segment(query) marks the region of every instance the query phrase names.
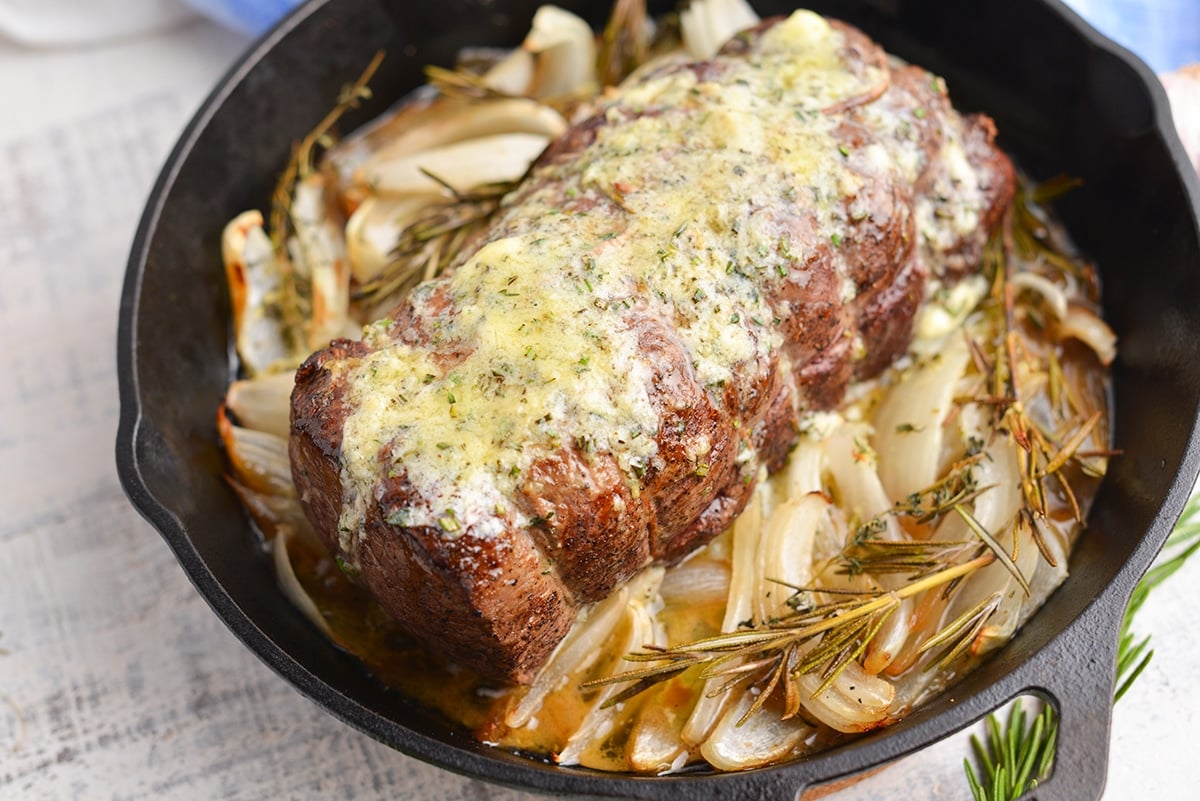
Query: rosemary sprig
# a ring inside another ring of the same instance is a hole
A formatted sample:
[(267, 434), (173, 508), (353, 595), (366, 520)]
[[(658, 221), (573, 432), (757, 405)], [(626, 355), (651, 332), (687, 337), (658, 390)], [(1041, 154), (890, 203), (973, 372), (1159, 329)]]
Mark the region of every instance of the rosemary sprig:
[[(1014, 705), (1002, 734), (998, 715), (989, 715), (985, 723), (989, 736), (986, 744), (973, 736), (972, 742), (980, 768), (978, 776), (969, 761), (964, 759), (964, 767), (975, 801), (1016, 801), (1046, 777), (1053, 761), (1057, 727), (1054, 709), (1046, 703), (1030, 727), (1025, 726), (1023, 705), (1018, 701)], [(1149, 647), (1150, 635), (1138, 639), (1133, 632), (1134, 619), (1152, 591), (1180, 569), (1200, 548), (1200, 494), (1191, 498), (1164, 547), (1164, 553), (1137, 585), (1123, 616), (1119, 634), (1116, 687), (1113, 702), (1118, 702), (1147, 667), (1154, 653)]]
[(353, 295), (357, 299), (384, 299), (419, 282), (429, 280), (444, 272), (453, 262), (467, 240), (486, 225), (504, 197), (514, 186), (513, 181), (484, 184), (465, 191), (457, 189), (429, 171), (422, 172), (447, 189), (451, 196), (446, 200), (432, 204), (402, 231), (390, 259), (378, 276), (358, 287)]
[(960, 516), (971, 530), (982, 540), (1023, 589), (1027, 597), (1032, 593), (1027, 581), (1016, 564), (1013, 557), (1007, 551), (975, 517), (964, 504), (955, 504), (954, 509)]
[(647, 38), (647, 12), (645, 0), (615, 0), (608, 22), (601, 35), (597, 57), (596, 75), (602, 86), (615, 86), (646, 60), (649, 49)]
[[(771, 621), (668, 648), (655, 648), (626, 655), (627, 661), (657, 664), (584, 683), (583, 689), (633, 682), (632, 686), (609, 699), (609, 705), (623, 701), (690, 668), (699, 666), (699, 680), (725, 679), (713, 693), (721, 694), (746, 681), (766, 682), (757, 699), (740, 722), (744, 722), (766, 702), (772, 693), (783, 690), (787, 710), (800, 693), (795, 683), (800, 676), (819, 672), (823, 679), (813, 697), (824, 691), (862, 654), (889, 615), (895, 611), (904, 600), (957, 581), (995, 561), (994, 553), (986, 552), (969, 560), (928, 574), (890, 592), (831, 592), (825, 589), (797, 588), (787, 603), (792, 612)], [(812, 602), (819, 593), (836, 599), (825, 603)], [(952, 648), (960, 646), (960, 637), (948, 636)]]
[(272, 196), (270, 223), (271, 238), (276, 251), (281, 253), (290, 230), (290, 208), (296, 183), (313, 174), (317, 150), (330, 144), (333, 128), (345, 113), (356, 108), (372, 94), (368, 84), (380, 66), (384, 57), (383, 51), (377, 51), (356, 81), (342, 87), (335, 105), (317, 125), (299, 142), (294, 145), (292, 156), (278, 180)]
[(272, 245), (283, 273), (283, 285), (281, 296), (277, 300), (285, 331), (301, 331), (310, 315), (310, 292), (301, 276), (297, 275), (286, 255), (286, 243), (294, 228), (291, 215), (292, 204), (297, 184), (314, 174), (317, 151), (330, 145), (334, 127), (344, 114), (371, 97), (371, 91), (368, 85), (384, 59), (384, 51), (377, 51), (356, 81), (342, 87), (335, 105), (307, 135), (293, 146), (291, 157), (278, 179), (272, 194), (268, 228)]
[(928, 574), (947, 564), (954, 564), (965, 552), (978, 548), (978, 543), (963, 541), (891, 541), (856, 537), (853, 543), (842, 552), (838, 573), (853, 576), (865, 573), (875, 576), (889, 574), (896, 574), (917, 578)]
[(1025, 705), (1019, 700), (1012, 705), (1007, 722), (1002, 728), (998, 717), (992, 714), (986, 719), (987, 737), (986, 744), (976, 736), (971, 736), (972, 744), (981, 774), (977, 776), (969, 760), (964, 758), (964, 768), (975, 801), (1015, 801), (1047, 777), (1053, 762), (1057, 736), (1057, 720), (1052, 706), (1044, 703), (1038, 713), (1027, 726)]
[(920, 653), (941, 648), (939, 655), (926, 666), (926, 670), (947, 668), (974, 643), (987, 621), (999, 606), (1003, 597), (1001, 593), (997, 592), (987, 597), (972, 609), (966, 611), (923, 644), (919, 650)]
[[(867, 572), (874, 574), (891, 573), (908, 573), (919, 576), (921, 569), (932, 570), (939, 564), (945, 564), (948, 556), (965, 547), (970, 543), (926, 541), (887, 542), (871, 539), (871, 535), (881, 529), (884, 514), (913, 518), (917, 524), (931, 524), (950, 512), (957, 514), (1012, 575), (1028, 596), (1030, 591), (1027, 581), (1015, 563), (1015, 553), (1011, 555), (975, 517), (968, 505), (992, 486), (978, 487), (970, 469), (982, 457), (976, 454), (958, 463), (943, 477), (930, 486), (909, 495), (904, 501), (860, 526), (852, 542), (843, 553), (840, 572), (851, 575)], [(1048, 552), (1044, 545), (1039, 546), (1043, 553)]]
[(1145, 669), (1154, 653), (1149, 647), (1149, 637), (1138, 640), (1133, 633), (1132, 628), (1134, 618), (1152, 591), (1180, 569), (1200, 548), (1200, 494), (1190, 499), (1166, 543), (1157, 563), (1143, 577), (1133, 591), (1122, 622), (1119, 638), (1117, 688), (1114, 701), (1120, 700), (1133, 682)]
[(513, 97), (514, 95), (498, 89), (488, 84), (482, 75), (465, 68), (450, 69), (434, 65), (427, 65), (424, 70), (427, 84), (435, 88), (444, 96), (463, 98), (473, 100), (482, 100)]
[[(1058, 177), (1038, 185), (1020, 188), (1000, 227), (1000, 234), (992, 238), (986, 250), (984, 262), (993, 279), (990, 302), (997, 329), (982, 342), (971, 340), (972, 355), (978, 369), (990, 377), (986, 396), (976, 397), (976, 402), (991, 406), (995, 428), (1008, 432), (1020, 447), (1026, 519), (1044, 556), (1048, 554), (1034, 520), (1048, 516), (1048, 498), (1061, 494), (1070, 506), (1077, 522), (1082, 522), (1083, 513), (1064, 468), (1073, 460), (1089, 475), (1088, 455), (1081, 450), (1102, 420), (1099, 412), (1086, 410), (1064, 377), (1054, 349), (1043, 355), (1034, 355), (1019, 331), (1024, 326), (1038, 324), (1034, 305), (1015, 303), (1015, 289), (1008, 279), (1019, 269), (1083, 279), (1090, 292), (1095, 293), (1094, 277), (1051, 227), (1038, 204), (1057, 198), (1080, 183), (1074, 179)], [(1053, 420), (1048, 421), (1027, 413), (1029, 379), (1045, 387)]]
[(1047, 219), (1042, 207), (1083, 184), (1081, 179), (1063, 175), (1059, 175), (1016, 194), (1013, 206), (1013, 244), (1016, 255), (1028, 261), (1041, 263), (1055, 270), (1087, 280), (1093, 289), (1091, 272), (1084, 269), (1075, 254), (1066, 252), (1061, 238), (1056, 236)]
[(978, 487), (972, 469), (982, 456), (977, 454), (964, 459), (952, 466), (946, 475), (929, 486), (911, 494), (886, 513), (912, 518), (915, 523), (922, 525), (932, 525), (945, 515), (955, 510), (956, 506), (968, 504), (991, 487)]

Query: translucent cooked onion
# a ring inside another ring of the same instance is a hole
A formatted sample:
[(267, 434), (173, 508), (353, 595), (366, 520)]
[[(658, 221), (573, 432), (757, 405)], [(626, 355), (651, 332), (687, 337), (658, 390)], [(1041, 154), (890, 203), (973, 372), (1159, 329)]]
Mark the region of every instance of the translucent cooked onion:
[(226, 405), (243, 427), (274, 435), (285, 440), (290, 434), (290, 397), (295, 377), (289, 372), (261, 374), (249, 379), (237, 380), (231, 384), (226, 395)]
[[(846, 513), (863, 522), (878, 517), (882, 525), (877, 538), (896, 542), (904, 537), (895, 516), (885, 514), (894, 505), (882, 482), (883, 461), (869, 445), (872, 441), (872, 428), (864, 424), (847, 424), (827, 440), (825, 446), (829, 476), (837, 495), (838, 506)], [(890, 459), (905, 458), (922, 446), (906, 442), (902, 455), (888, 451), (885, 455)]]
[(778, 486), (782, 480), (779, 494), (783, 497), (798, 497), (809, 493), (822, 491), (823, 486), (821, 478), (825, 456), (825, 447), (815, 438), (808, 436), (802, 436), (789, 457), (788, 464), (774, 483)]
[(876, 675), (885, 672), (902, 652), (912, 632), (912, 619), (916, 605), (916, 599), (909, 598), (902, 601), (896, 611), (888, 617), (867, 647), (862, 662), (863, 671), (871, 675)]
[(759, 17), (744, 0), (696, 0), (680, 13), (680, 24), (685, 48), (690, 56), (697, 59), (708, 59), (715, 55), (721, 46), (735, 34), (759, 22)]
[(631, 598), (644, 597), (654, 592), (662, 578), (662, 568), (652, 568), (644, 571), (604, 600), (580, 613), (567, 636), (557, 647), (517, 705), (505, 715), (505, 724), (512, 728), (518, 728), (529, 724), (548, 694), (563, 686), (574, 675), (581, 682), (580, 675), (605, 654), (610, 652), (606, 645), (620, 623)]
[[(1031, 581), (1041, 555), (1027, 530), (1014, 531), (1014, 523), (1023, 501), (1020, 489), (1021, 472), (1016, 445), (1010, 440), (997, 438), (988, 446), (976, 467), (976, 483), (984, 489), (975, 500), (972, 514), (978, 525), (989, 533), (997, 542), (1014, 549), (1013, 561), (1026, 582)], [(947, 611), (947, 618), (952, 619), (976, 606), (993, 594), (998, 594), (1002, 600), (987, 629), (973, 648), (978, 654), (1004, 641), (1015, 630), (1019, 609), (1026, 599), (1024, 591), (1008, 567), (998, 559), (972, 576), (956, 594)], [(938, 537), (946, 536), (953, 539), (971, 539), (975, 537), (965, 522), (954, 516), (947, 518), (947, 523), (962, 522), (963, 528), (954, 527), (951, 533), (939, 529)]]
[(272, 539), (270, 546), (277, 579), (282, 590), (297, 609), (326, 636), (336, 641), (336, 637), (314, 600), (303, 588), (293, 568), (288, 548), (295, 535), (294, 530), (285, 524), (277, 529), (277, 535)]
[(530, 164), (545, 148), (551, 139), (543, 134), (518, 132), (491, 135), (458, 142), (392, 159), (367, 162), (361, 169), (361, 180), (382, 194), (406, 194), (444, 191), (445, 184), (462, 193), (481, 184), (515, 181), (526, 172)]
[(566, 130), (566, 122), (557, 111), (529, 98), (497, 98), (482, 102), (472, 102), (465, 98), (441, 96), (431, 100), (426, 98), (409, 99), (373, 125), (361, 130), (339, 143), (326, 154), (325, 161), (337, 182), (338, 195), (342, 198), (347, 212), (351, 212), (362, 199), (373, 191), (365, 177), (379, 165), (414, 156), (420, 153), (475, 139), (509, 133), (527, 133), (555, 137)]
[(630, 768), (638, 772), (660, 774), (676, 771), (688, 762), (689, 748), (680, 735), (683, 725), (697, 698), (696, 687), (688, 685), (684, 679), (676, 678), (648, 692), (631, 727), (626, 748), (626, 755)]
[(800, 718), (781, 719), (781, 711), (773, 707), (763, 707), (742, 723), (742, 718), (751, 708), (755, 695), (750, 692), (739, 693), (736, 702), (729, 705), (709, 737), (700, 748), (701, 755), (713, 766), (722, 770), (743, 770), (775, 762), (786, 757), (798, 748), (804, 740), (815, 733), (815, 729)]
[[(758, 592), (758, 539), (765, 519), (764, 510), (768, 497), (767, 482), (760, 482), (745, 509), (734, 523), (729, 592), (721, 631), (734, 631), (743, 622), (751, 619), (754, 612), (754, 600)], [(717, 723), (727, 700), (725, 695), (711, 693), (722, 683), (723, 679), (710, 679), (705, 683), (699, 699), (682, 732), (683, 741), (696, 746), (704, 741)]]
[(1053, 565), (1049, 562), (1039, 562), (1030, 582), (1030, 594), (1021, 607), (1016, 623), (1017, 628), (1044, 603), (1049, 596), (1067, 577), (1068, 570), (1067, 566), (1070, 549), (1070, 538), (1068, 532), (1074, 528), (1069, 521), (1063, 522), (1038, 518), (1033, 522), (1038, 528), (1043, 543), (1053, 559)]
[(1062, 287), (1036, 272), (1027, 271), (1018, 273), (1009, 279), (1009, 284), (1015, 288), (1029, 290), (1040, 296), (1047, 306), (1057, 318), (1062, 319), (1066, 317), (1068, 312), (1068, 301), (1066, 292)]
[(820, 494), (807, 494), (788, 499), (774, 508), (766, 523), (758, 543), (756, 573), (756, 590), (753, 601), (754, 620), (760, 623), (768, 621), (786, 612), (785, 602), (793, 593), (792, 587), (808, 586), (813, 577), (813, 547), (817, 529), (821, 522), (828, 500)]
[(536, 55), (531, 85), (527, 93), (533, 97), (550, 100), (588, 94), (595, 91), (596, 83), (595, 77), (596, 51), (594, 34), (586, 21), (576, 15), (554, 6), (542, 6), (535, 12), (531, 30), (521, 48)]
[(824, 680), (819, 674), (811, 673), (799, 676), (797, 680), (802, 705), (806, 712), (820, 722), (840, 732), (857, 733), (877, 728), (889, 720), (889, 711), (895, 692), (890, 681), (867, 674), (857, 663), (851, 662), (841, 674), (823, 691), (817, 692)]
[[(590, 702), (590, 708), (555, 759), (562, 765), (578, 764), (599, 769), (625, 770), (624, 753), (608, 742), (610, 735), (626, 736), (635, 714), (644, 699), (620, 702), (609, 705), (608, 701), (621, 691), (620, 685), (610, 684), (601, 688)], [(619, 628), (620, 634), (613, 639), (606, 650), (607, 654), (626, 654), (652, 646), (665, 646), (665, 634), (655, 619), (656, 591), (663, 574), (662, 568), (652, 568), (644, 572), (644, 580), (636, 581), (625, 596), (625, 603)], [(605, 675), (610, 675), (639, 666), (619, 657)]]
[(363, 201), (349, 218), (346, 227), (346, 247), (352, 276), (358, 284), (366, 284), (378, 277), (389, 263), (404, 230), (416, 220), (422, 212), (442, 198), (439, 192), (429, 192), (393, 197), (370, 197)]
[(272, 300), (282, 292), (283, 272), (271, 242), (263, 227), (264, 221), (261, 212), (248, 210), (227, 224), (222, 234), (222, 253), (231, 302), (236, 349), (243, 368), (250, 375), (267, 371), (282, 363), (287, 364), (296, 358), (290, 344), (293, 338)]
[(285, 526), (308, 537), (316, 545), (316, 535), (312, 530), (296, 495), (272, 494), (251, 490), (235, 478), (230, 477), (229, 483), (251, 515), (266, 540), (271, 541), (280, 527)]
[(1092, 311), (1077, 305), (1071, 305), (1067, 314), (1062, 321), (1062, 332), (1083, 342), (1096, 353), (1102, 364), (1109, 366), (1116, 357), (1116, 336), (1109, 326)]
[(879, 461), (879, 477), (889, 497), (899, 500), (930, 485), (937, 479), (941, 467), (944, 433), (943, 423), (953, 407), (959, 379), (970, 361), (970, 354), (962, 333), (957, 331), (946, 336), (936, 354), (920, 361), (904, 379), (887, 392), (874, 416), (875, 432), (874, 449)]
[(267, 495), (295, 497), (287, 440), (279, 436), (234, 425), (223, 412), (218, 417), (218, 428), (234, 475), (247, 489)]
[(315, 173), (296, 184), (290, 211), (294, 233), (287, 243), (293, 267), (299, 275), (307, 277), (311, 286), (311, 315), (306, 328), (306, 340), (309, 351), (321, 348), (337, 337), (358, 335), (360, 327), (349, 318), (350, 271), (346, 255), (343, 228), (331, 218), (325, 195), (325, 178)]
[(724, 603), (728, 596), (730, 580), (730, 568), (724, 561), (711, 559), (701, 556), (689, 560), (667, 572), (660, 588), (660, 593), (665, 604), (676, 606), (703, 606)]

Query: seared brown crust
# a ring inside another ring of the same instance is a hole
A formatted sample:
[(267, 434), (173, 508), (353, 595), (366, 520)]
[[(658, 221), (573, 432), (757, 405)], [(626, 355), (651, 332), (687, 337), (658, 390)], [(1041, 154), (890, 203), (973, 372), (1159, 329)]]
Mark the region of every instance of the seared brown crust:
[(293, 477), (307, 515), (317, 531), (323, 534), (331, 548), (336, 546), (336, 534), (343, 501), (341, 481), (338, 467), (342, 438), (342, 424), (348, 412), (341, 378), (325, 365), (361, 355), (366, 349), (361, 343), (339, 340), (305, 361), (296, 374), (296, 386), (303, 386), (305, 391), (293, 393), (291, 407), (291, 434), (289, 448)]
[[(668, 319), (647, 299), (635, 297), (622, 322), (636, 337), (641, 359), (649, 371), (649, 397), (661, 424), (654, 435), (656, 454), (631, 482), (614, 457), (574, 442), (543, 450), (523, 473), (503, 517), (504, 536), (479, 536), (470, 528), (451, 538), (434, 526), (402, 525), (397, 510), (415, 509), (437, 515), (400, 464), (385, 472), (367, 502), (356, 551), (361, 579), (385, 608), (432, 649), (487, 676), (528, 682), (569, 628), (580, 605), (599, 600), (651, 561), (674, 563), (727, 527), (752, 493), (759, 466), (778, 470), (794, 440), (797, 410), (831, 408), (841, 400), (849, 381), (874, 376), (906, 349), (930, 273), (953, 281), (977, 264), (986, 237), (1012, 196), (1013, 178), (1010, 163), (991, 145), (995, 132), (987, 118), (958, 118), (935, 79), (915, 67), (884, 69), (883, 80), (824, 113), (835, 115), (846, 162), (862, 187), (843, 202), (847, 236), (832, 239), (820, 227), (807, 188), (751, 211), (752, 222), (798, 254), (765, 284), (783, 346), (734, 366), (732, 377), (721, 385), (701, 385), (679, 333), (680, 320)], [(291, 456), (304, 508), (333, 551), (343, 551), (338, 519), (346, 503), (339, 463), (343, 424), (348, 413), (344, 375), (369, 351), (364, 344), (339, 341), (311, 357), (298, 372), (293, 398)], [(603, 128), (657, 112), (616, 105), (578, 123), (548, 148), (475, 246), (524, 232), (534, 223), (522, 209), (548, 187), (536, 177), (568, 165), (591, 145)], [(983, 180), (979, 229), (948, 241), (932, 241), (918, 229), (916, 206), (951, 179), (939, 157), (950, 130)], [(439, 322), (457, 313), (444, 282), (433, 282), (394, 312), (389, 337), (428, 350), (447, 371), (469, 355), (469, 345), (438, 339)], [(866, 154), (874, 142), (916, 152), (913, 181), (885, 180)], [(884, 53), (857, 30), (839, 24), (851, 63), (865, 75), (887, 63)], [(607, 214), (618, 227), (624, 213), (619, 198), (583, 193), (558, 198), (562, 212)], [(729, 61), (668, 64), (655, 74), (688, 69), (704, 80), (719, 80)], [(772, 19), (736, 38), (722, 51), (724, 58), (748, 55)], [(881, 125), (880, 108), (900, 125)], [(380, 464), (394, 464), (386, 446)]]
[(370, 506), (359, 552), (361, 578), (388, 612), (401, 619), (412, 634), (451, 660), (464, 665), (477, 666), (483, 672), (527, 682), (568, 629), (576, 611), (572, 597), (525, 529), (514, 527), (512, 535), (504, 538), (445, 537), (437, 527), (389, 525), (386, 510), (410, 504), (414, 494), (402, 477), (387, 479), (377, 504)]

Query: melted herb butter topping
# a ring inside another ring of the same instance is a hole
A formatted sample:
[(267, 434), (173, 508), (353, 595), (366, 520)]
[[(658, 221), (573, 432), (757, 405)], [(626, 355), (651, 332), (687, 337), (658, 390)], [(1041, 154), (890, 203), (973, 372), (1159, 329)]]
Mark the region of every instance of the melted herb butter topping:
[[(547, 280), (544, 274), (559, 254), (547, 243), (523, 235), (486, 244), (449, 282), (456, 313), (445, 320), (448, 336), (470, 344), (470, 356), (448, 370), (434, 362), (426, 349), (386, 340), (355, 367), (348, 398), (353, 409), (343, 428), (343, 472), (360, 487), (378, 478), (380, 451), (386, 447), (392, 470), (403, 470), (423, 496), (436, 502), (428, 509), (394, 510), (395, 523), (406, 525), (439, 525), (448, 536), (470, 527), (477, 534), (501, 524), (496, 519), (510, 513), (507, 497), (532, 461), (565, 447), (613, 453), (627, 473), (642, 468), (654, 452), (658, 417), (650, 402), (648, 369), (638, 357), (638, 342), (617, 311), (598, 311), (584, 286), (571, 280)], [(366, 337), (378, 336), (386, 326), (376, 326)]]
[(824, 238), (844, 236), (844, 198), (857, 192), (858, 182), (832, 134), (834, 121), (821, 110), (858, 94), (883, 79), (877, 69), (850, 71), (842, 59), (843, 36), (814, 14), (800, 12), (766, 32), (750, 57), (717, 58), (714, 81), (701, 80), (691, 68), (652, 75), (608, 98), (595, 141), (567, 163), (543, 166), (501, 211), (494, 229), (509, 234), (483, 247), (445, 280), (454, 313), (441, 313), (416, 301), (417, 312), (434, 321), (435, 337), (467, 355), (446, 369), (424, 349), (392, 341), (381, 326), (367, 327), (366, 339), (376, 350), (349, 369), (349, 413), (343, 430), (342, 475), (347, 503), (341, 526), (348, 535), (360, 528), (365, 504), (382, 471), (402, 471), (428, 507), (396, 510), (388, 520), (399, 525), (438, 525), (447, 536), (490, 536), (521, 517), (508, 500), (533, 461), (567, 448), (612, 454), (633, 485), (655, 458), (659, 417), (650, 398), (650, 375), (632, 321), (639, 314), (667, 321), (680, 337), (697, 381), (714, 391), (737, 370), (754, 369), (782, 342), (768, 297), (774, 283), (788, 276), (802, 282), (803, 257), (788, 246), (797, 236), (770, 208), (803, 206)]

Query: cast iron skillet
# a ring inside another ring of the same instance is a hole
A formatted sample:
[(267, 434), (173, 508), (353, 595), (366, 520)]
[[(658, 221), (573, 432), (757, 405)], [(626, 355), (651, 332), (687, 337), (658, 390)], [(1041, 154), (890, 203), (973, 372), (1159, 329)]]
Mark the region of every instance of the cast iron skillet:
[[(1059, 757), (1053, 778), (1035, 792), (1040, 801), (1099, 799), (1105, 778), (1117, 628), (1129, 592), (1166, 538), (1199, 469), (1196, 420), (1200, 381), (1200, 189), (1171, 128), (1165, 98), (1148, 70), (1087, 27), (1055, 0), (830, 0), (812, 5), (859, 25), (889, 50), (944, 75), (960, 108), (985, 110), (997, 120), (1003, 146), (1037, 179), (1067, 172), (1087, 182), (1059, 205), (1074, 237), (1101, 264), (1106, 315), (1121, 338), (1114, 385), (1116, 444), (1125, 454), (1113, 461), (1064, 585), (1013, 641), (955, 688), (896, 725), (809, 759), (739, 774), (633, 778), (542, 764), (487, 747), (373, 681), (354, 659), (333, 648), (281, 595), (240, 506), (225, 484), (213, 415), (235, 368), (219, 250), (222, 224), (240, 210), (267, 207), (274, 178), (288, 157), (290, 147), (326, 113), (342, 84), (356, 77), (378, 47), (389, 54), (374, 84), (376, 98), (346, 125), (361, 123), (420, 82), (423, 64), (450, 62), (461, 45), (517, 43), (538, 0), (440, 0), (436, 4), (381, 0), (313, 0), (252, 48), (216, 89), (183, 135), (157, 182), (132, 248), (121, 307), (119, 338), (121, 417), (116, 453), (121, 479), (133, 503), (159, 530), (200, 592), (242, 641), (297, 688), (341, 719), (408, 754), (471, 776), (562, 796), (613, 796), (646, 799), (794, 799), (810, 785), (863, 771), (934, 742), (1027, 690), (1052, 700), (1061, 717)], [(562, 2), (600, 24), (609, 0)], [(757, 2), (763, 16), (791, 10), (788, 2)]]

